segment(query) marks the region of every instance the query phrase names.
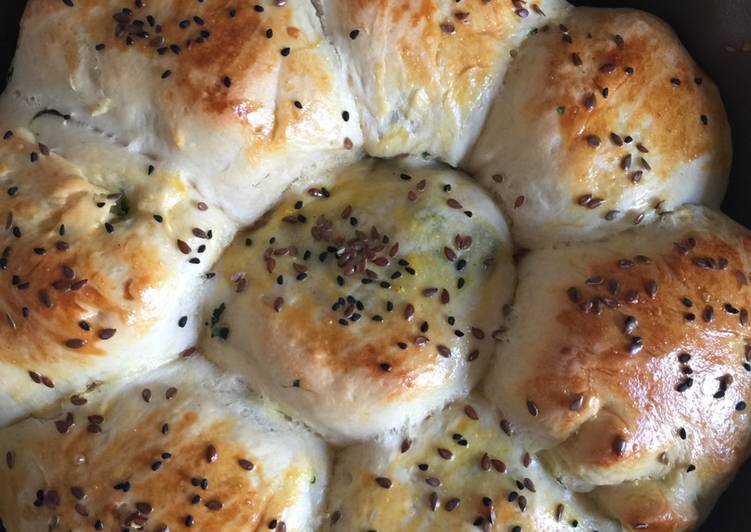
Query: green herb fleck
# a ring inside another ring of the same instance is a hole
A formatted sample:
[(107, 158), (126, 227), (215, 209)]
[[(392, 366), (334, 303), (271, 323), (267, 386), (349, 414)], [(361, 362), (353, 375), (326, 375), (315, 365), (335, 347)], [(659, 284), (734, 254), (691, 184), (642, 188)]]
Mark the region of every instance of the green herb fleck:
[(110, 212), (114, 215), (118, 217), (124, 217), (128, 215), (129, 211), (129, 207), (126, 195), (123, 193), (121, 193), (120, 197), (110, 209)]

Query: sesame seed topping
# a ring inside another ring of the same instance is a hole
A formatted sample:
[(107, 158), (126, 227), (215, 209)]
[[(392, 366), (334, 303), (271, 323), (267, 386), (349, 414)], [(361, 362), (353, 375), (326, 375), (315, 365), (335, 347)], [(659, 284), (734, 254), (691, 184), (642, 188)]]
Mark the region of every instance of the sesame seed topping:
[(85, 344), (85, 340), (76, 338), (72, 338), (74, 339), (69, 339), (65, 341), (65, 346), (71, 349), (78, 349), (82, 348)]
[(612, 450), (616, 455), (621, 456), (625, 453), (627, 445), (627, 441), (621, 436), (616, 436), (612, 443)]
[(584, 96), (583, 103), (584, 106), (587, 111), (591, 112), (595, 109), (596, 103), (596, 98), (594, 94), (595, 93), (588, 93), (588, 94)]
[(447, 512), (451, 512), (456, 509), (459, 505), (460, 503), (460, 499), (458, 498), (451, 498), (445, 503), (444, 508)]
[(376, 477), (375, 480), (376, 484), (385, 489), (387, 489), (391, 488), (392, 484), (392, 482), (389, 478), (385, 477)]
[(569, 409), (572, 411), (577, 412), (582, 408), (584, 400), (584, 396), (581, 394), (577, 394), (571, 401), (569, 404)]
[(112, 328), (104, 328), (106, 329), (102, 329), (98, 334), (98, 337), (102, 340), (107, 340), (111, 338), (115, 335), (116, 331), (116, 329)]
[(591, 134), (587, 135), (586, 140), (588, 144), (594, 147), (598, 147), (601, 143), (601, 141), (600, 137), (594, 134)]
[(215, 462), (218, 458), (218, 453), (216, 448), (213, 444), (209, 444), (206, 448), (205, 453), (205, 457), (207, 462), (211, 464)]
[(453, 453), (449, 450), (445, 448), (439, 448), (438, 447), (437, 452), (440, 457), (445, 460), (451, 460), (453, 457)]

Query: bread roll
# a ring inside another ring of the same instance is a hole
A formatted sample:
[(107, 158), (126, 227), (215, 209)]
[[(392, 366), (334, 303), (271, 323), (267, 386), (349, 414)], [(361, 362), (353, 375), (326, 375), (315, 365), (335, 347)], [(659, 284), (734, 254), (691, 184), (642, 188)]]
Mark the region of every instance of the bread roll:
[(60, 1), (31, 0), (24, 14), (12, 77), (2, 109), (26, 127), (39, 110), (55, 109), (81, 128), (94, 130), (129, 149), (181, 168), (207, 200), (226, 209), (235, 218), (247, 224), (268, 208), (295, 177), (355, 158), (361, 141), (358, 113), (346, 84), (344, 71), (332, 46), (326, 40), (312, 3), (303, 1), (257, 4), (173, 0), (124, 4), (114, 0), (76, 0), (71, 7)]
[(366, 151), (373, 156), (390, 157), (405, 153), (435, 157), (454, 165), (463, 159), (474, 141), (485, 119), (490, 103), (510, 60), (510, 51), (534, 28), (545, 24), (567, 8), (569, 4), (560, 0), (547, 0), (537, 3), (466, 0), (460, 4), (453, 0), (429, 0), (411, 3), (394, 0), (322, 0), (324, 23), (344, 61), (350, 85), (360, 110)]
[(400, 530), (428, 531), (441, 530), (464, 531), (552, 531), (578, 529), (604, 532), (620, 530), (617, 524), (602, 517), (583, 498), (564, 488), (554, 480), (537, 459), (531, 456), (506, 433), (497, 414), (481, 399), (470, 396), (437, 413), (422, 423), (403, 431), (387, 434), (375, 440), (348, 448), (337, 458), (328, 501), (328, 526), (323, 530), (340, 531), (365, 530), (393, 531)]
[(559, 21), (527, 39), (512, 63), (468, 164), (476, 176), (499, 197), (510, 217), (515, 238), (521, 246), (536, 247), (548, 242), (594, 239), (656, 218), (657, 214), (688, 202), (718, 207), (727, 185), (731, 148), (728, 124), (717, 88), (696, 65), (668, 26), (649, 14), (631, 10), (575, 8)]
[(195, 342), (197, 329), (196, 314), (205, 273), (231, 238), (234, 227), (220, 210), (207, 203), (178, 176), (155, 171), (149, 177), (147, 164), (123, 163), (127, 156), (92, 149), (91, 158), (128, 172), (115, 177), (110, 172), (99, 174), (93, 183), (77, 166), (59, 156), (54, 149), (38, 142), (27, 130), (0, 131), (0, 319), (0, 426), (69, 394), (84, 390), (91, 382), (128, 377), (172, 359)]
[(721, 215), (702, 208), (688, 207), (652, 224), (600, 241), (532, 252), (520, 263), (520, 279), (507, 340), (483, 388), (532, 451), (540, 451), (552, 471), (570, 489), (589, 491), (627, 529), (686, 530), (697, 526), (748, 453), (750, 427), (746, 405), (751, 393), (748, 309), (751, 305), (751, 289), (748, 285), (751, 245), (751, 233)]
[(466, 394), (486, 368), (502, 318), (502, 307), (510, 300), (515, 280), (511, 246), (503, 217), (483, 191), (462, 174), (440, 167), (370, 161), (353, 166), (331, 179), (285, 197), (284, 201), (250, 230), (239, 235), (215, 268), (203, 349), (208, 357), (241, 376), (290, 415), (301, 419), (333, 441), (341, 443), (366, 438), (410, 420), (417, 421), (448, 400)]
[(3, 459), (0, 469), (0, 511), (10, 531), (23, 532), (46, 530), (225, 530), (268, 529), (295, 531), (315, 529), (329, 474), (329, 459), (325, 444), (298, 425), (287, 421), (252, 397), (231, 377), (219, 375), (209, 363), (195, 357), (170, 364), (144, 376), (73, 397), (44, 418), (32, 418), (0, 431), (0, 447)]

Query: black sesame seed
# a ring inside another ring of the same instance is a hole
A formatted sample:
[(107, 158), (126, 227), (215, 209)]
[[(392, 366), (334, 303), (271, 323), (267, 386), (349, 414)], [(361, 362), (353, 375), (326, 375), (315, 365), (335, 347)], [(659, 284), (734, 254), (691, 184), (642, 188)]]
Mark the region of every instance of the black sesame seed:
[(598, 147), (601, 143), (601, 141), (600, 137), (594, 134), (589, 134), (586, 138), (586, 140), (590, 145), (594, 147)]
[(569, 404), (569, 409), (572, 411), (578, 411), (582, 408), (584, 401), (584, 396), (581, 394), (577, 394), (574, 398)]
[(290, 49), (289, 47), (285, 47), (280, 50), (280, 54), (285, 57), (289, 55), (291, 50)]
[(693, 384), (693, 379), (689, 377), (687, 377), (678, 384), (675, 388), (679, 393), (682, 393), (689, 389)]
[(103, 340), (107, 340), (113, 337), (116, 333), (116, 329), (112, 328), (107, 328), (100, 330), (98, 334), (98, 337)]
[(627, 442), (622, 436), (618, 436), (613, 439), (612, 445), (612, 450), (616, 455), (620, 456), (624, 454), (627, 446)]
[(130, 489), (130, 484), (128, 481), (124, 481), (117, 484), (113, 486), (114, 489), (119, 491), (128, 492)]
[(388, 478), (384, 477), (376, 477), (375, 482), (381, 487), (385, 489), (389, 489), (392, 485), (392, 481)]

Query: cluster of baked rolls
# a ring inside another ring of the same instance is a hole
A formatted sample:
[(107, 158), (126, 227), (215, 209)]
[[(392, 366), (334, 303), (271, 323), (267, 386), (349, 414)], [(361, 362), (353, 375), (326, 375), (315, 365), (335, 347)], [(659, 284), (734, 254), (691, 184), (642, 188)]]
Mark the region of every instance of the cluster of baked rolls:
[(560, 0), (257, 0), (29, 0), (7, 89), (0, 103), (0, 515), (8, 532), (106, 530), (438, 531), (685, 530), (698, 526), (748, 453), (751, 427), (746, 402), (751, 396), (751, 233), (715, 211), (724, 193), (730, 164), (729, 128), (718, 92), (663, 22), (638, 11), (575, 8)]

